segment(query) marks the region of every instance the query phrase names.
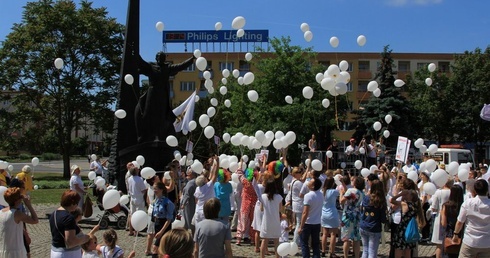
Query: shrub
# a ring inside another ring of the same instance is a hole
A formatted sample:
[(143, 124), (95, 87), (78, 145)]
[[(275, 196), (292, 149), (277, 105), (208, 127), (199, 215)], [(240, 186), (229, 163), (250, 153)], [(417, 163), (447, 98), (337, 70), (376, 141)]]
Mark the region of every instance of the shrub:
[(51, 160), (59, 160), (61, 159), (61, 155), (60, 154), (52, 153), (46, 152), (48, 153), (43, 153), (41, 157), (43, 161), (44, 160), (46, 161)]
[(21, 153), (18, 158), (21, 160), (29, 160), (31, 159), (31, 155), (23, 153)]

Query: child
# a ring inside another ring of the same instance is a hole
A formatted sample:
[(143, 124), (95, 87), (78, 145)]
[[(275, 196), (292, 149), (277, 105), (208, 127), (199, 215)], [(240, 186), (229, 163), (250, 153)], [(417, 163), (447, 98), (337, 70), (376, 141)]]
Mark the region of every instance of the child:
[(90, 236), (89, 241), (81, 245), (83, 252), (82, 258), (97, 258), (99, 257), (99, 253), (97, 250), (97, 237), (93, 235), (88, 235)]
[(281, 216), (281, 224), (280, 222), (281, 228), (281, 236), (279, 240), (280, 243), (289, 242), (289, 233), (290, 229), (288, 223), (287, 215), (284, 213), (282, 213)]
[[(97, 251), (101, 252), (103, 256), (103, 257), (120, 258), (124, 258), (124, 250), (122, 250), (117, 244), (116, 246), (117, 239), (117, 235), (116, 231), (112, 229), (109, 229), (105, 231), (103, 235), (103, 239), (105, 246), (97, 245)], [(128, 258), (132, 258), (135, 257), (135, 251), (133, 251), (129, 254)]]

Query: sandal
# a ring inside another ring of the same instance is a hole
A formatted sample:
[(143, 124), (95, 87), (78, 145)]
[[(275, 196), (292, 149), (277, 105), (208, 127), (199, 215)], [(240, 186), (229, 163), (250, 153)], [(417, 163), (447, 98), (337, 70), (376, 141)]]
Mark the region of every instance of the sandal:
[(129, 234), (128, 232), (128, 236), (134, 236), (135, 235), (134, 232), (130, 232)]

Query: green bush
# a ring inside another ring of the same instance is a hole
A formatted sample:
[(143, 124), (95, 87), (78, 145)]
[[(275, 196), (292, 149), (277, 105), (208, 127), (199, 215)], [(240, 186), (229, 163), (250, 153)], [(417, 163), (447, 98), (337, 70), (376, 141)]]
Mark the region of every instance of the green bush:
[(47, 152), (49, 153), (43, 153), (41, 157), (41, 159), (46, 161), (51, 160), (59, 160), (61, 159), (61, 155), (56, 153), (51, 153)]
[(31, 155), (23, 153), (20, 153), (18, 158), (22, 160), (27, 160), (31, 159)]

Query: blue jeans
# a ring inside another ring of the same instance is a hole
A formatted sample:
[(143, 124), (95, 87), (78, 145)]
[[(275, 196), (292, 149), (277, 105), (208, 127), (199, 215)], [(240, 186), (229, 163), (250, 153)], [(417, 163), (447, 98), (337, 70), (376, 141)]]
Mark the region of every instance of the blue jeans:
[(377, 257), (378, 249), (381, 237), (381, 232), (371, 232), (361, 229), (360, 228), (360, 233), (362, 240), (363, 250), (362, 254), (362, 258), (375, 258)]
[(313, 253), (313, 258), (319, 258), (320, 256), (320, 238), (321, 224), (305, 224), (301, 233), (302, 251), (302, 257), (305, 258), (309, 258), (310, 256), (310, 252), (308, 244), (310, 236), (311, 238), (312, 247)]

